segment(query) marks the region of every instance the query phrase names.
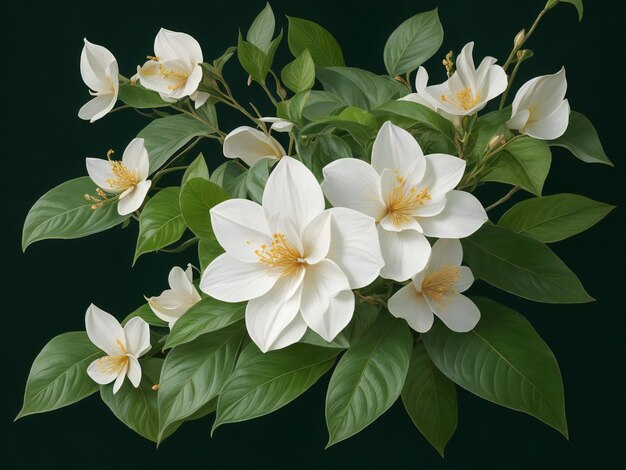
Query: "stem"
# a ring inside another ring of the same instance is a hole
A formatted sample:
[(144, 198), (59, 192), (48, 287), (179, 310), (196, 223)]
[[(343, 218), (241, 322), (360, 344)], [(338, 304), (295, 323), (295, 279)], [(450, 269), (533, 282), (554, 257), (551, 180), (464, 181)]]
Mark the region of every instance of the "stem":
[(510, 65), (516, 54), (526, 42), (530, 37), (536, 29), (542, 17), (549, 11), (544, 8), (538, 15), (533, 24), (520, 43), (515, 45), (512, 50), (503, 66), (504, 71), (506, 71)]
[(256, 118), (250, 113), (235, 99), (229, 86), (224, 79), (220, 79), (220, 82), (223, 86), (227, 94), (222, 94), (221, 101), (227, 105), (239, 111), (247, 117), (253, 122), (258, 125), (267, 133), (267, 129), (264, 122)]
[(109, 110), (109, 114), (117, 111), (130, 108), (130, 106), (128, 105), (122, 105), (115, 108), (113, 108), (110, 112)]
[(169, 253), (176, 253), (181, 252), (197, 243), (199, 240), (198, 236), (188, 240), (183, 243), (177, 247), (176, 248), (168, 249), (163, 249), (157, 251), (159, 251)]
[(489, 211), (509, 200), (513, 195), (521, 189), (521, 187), (517, 186), (515, 186), (504, 196), (489, 206), (484, 210)]
[(181, 107), (174, 105), (170, 105), (171, 108), (178, 111), (190, 116), (203, 124), (209, 128), (212, 132), (217, 134), (223, 138), (227, 135), (224, 132), (214, 126), (213, 124), (197, 115), (195, 112), (191, 112)]
[(475, 183), (473, 180), (478, 178), (487, 165), (488, 161), (504, 149), (511, 143), (520, 138), (524, 136), (520, 134), (513, 137), (499, 146), (495, 147), (484, 155), (479, 165), (470, 172), (459, 185), (459, 189), (463, 189), (467, 187), (472, 186), (476, 187), (477, 181)]
[(502, 110), (503, 108), (517, 73), (522, 62), (521, 54), (518, 55), (518, 60), (515, 65), (513, 70), (509, 78), (507, 86), (502, 96), (499, 106), (499, 110)]
[(268, 88), (264, 80), (263, 82), (259, 82), (260, 85), (265, 92), (268, 97), (272, 103), (275, 107), (278, 106), (278, 102), (274, 97), (271, 92)]
[(356, 290), (353, 290), (354, 294), (362, 300), (369, 303), (375, 304), (379, 304), (385, 307), (386, 308), (387, 307), (387, 303), (379, 297), (377, 296), (364, 296), (358, 289), (354, 289)]
[(162, 169), (155, 173), (152, 179), (152, 188), (155, 190), (156, 184), (163, 175), (172, 171), (182, 169), (188, 167), (170, 167), (174, 162), (178, 160), (197, 145), (197, 144), (202, 138), (202, 136), (198, 136), (192, 143), (182, 150), (167, 163)]
[[(274, 78), (277, 90), (277, 94), (278, 94), (281, 101), (285, 100), (286, 95), (286, 91), (282, 85), (281, 81), (277, 75), (273, 70), (269, 69), (269, 72), (273, 77)], [(282, 94), (284, 94), (285, 96), (283, 97)], [(281, 94), (281, 89), (283, 93)]]

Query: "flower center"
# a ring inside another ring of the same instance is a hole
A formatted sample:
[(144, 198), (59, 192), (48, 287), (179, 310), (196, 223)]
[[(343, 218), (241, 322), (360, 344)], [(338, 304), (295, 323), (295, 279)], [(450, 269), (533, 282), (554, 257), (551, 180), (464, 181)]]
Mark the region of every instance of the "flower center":
[(100, 371), (101, 372), (108, 375), (113, 375), (111, 374), (119, 375), (123, 371), (124, 367), (128, 364), (129, 360), (128, 356), (124, 355), (125, 356), (105, 356), (97, 360), (97, 364)]
[(273, 240), (270, 245), (265, 244), (261, 245), (260, 249), (255, 250), (255, 254), (259, 257), (259, 261), (268, 267), (280, 271), (280, 274), (284, 276), (291, 274), (306, 262), (298, 251), (290, 245), (283, 233), (274, 233)]
[(437, 271), (426, 276), (424, 278), (422, 282), (422, 293), (430, 299), (438, 304), (442, 307), (447, 297), (458, 293), (454, 287), (458, 281), (460, 276), (460, 266), (446, 265)]
[(148, 56), (148, 59), (154, 60), (160, 63), (159, 68), (159, 73), (167, 80), (172, 80), (174, 83), (168, 86), (168, 89), (174, 91), (182, 87), (186, 84), (189, 74), (185, 72), (173, 69), (169, 69), (164, 66), (161, 62), (159, 57)]
[(129, 188), (136, 186), (140, 180), (136, 172), (131, 170), (120, 161), (113, 161), (110, 157), (114, 151), (110, 150), (107, 154), (107, 159), (111, 165), (111, 169), (114, 176), (105, 181), (113, 188), (123, 191)]
[(428, 188), (422, 188), (419, 192), (415, 186), (406, 187), (406, 179), (397, 174), (395, 179), (399, 182), (387, 195), (387, 215), (390, 215), (394, 224), (398, 227), (402, 227), (408, 224), (414, 217), (416, 208), (423, 205), (424, 202), (431, 199)]
[(441, 100), (445, 102), (449, 102), (458, 108), (467, 111), (476, 106), (480, 101), (480, 92), (474, 95), (471, 87), (467, 87), (457, 92), (452, 95), (441, 95)]

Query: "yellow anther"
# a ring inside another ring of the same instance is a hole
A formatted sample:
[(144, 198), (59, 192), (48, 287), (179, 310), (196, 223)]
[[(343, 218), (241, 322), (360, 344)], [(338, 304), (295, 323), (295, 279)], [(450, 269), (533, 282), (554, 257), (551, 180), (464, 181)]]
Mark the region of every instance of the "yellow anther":
[(431, 300), (438, 304), (442, 310), (445, 306), (445, 302), (447, 298), (457, 293), (455, 286), (459, 280), (460, 276), (460, 266), (446, 265), (437, 271), (426, 276), (424, 278), (422, 282), (422, 293)]
[(283, 233), (274, 233), (272, 242), (269, 246), (266, 244), (262, 244), (260, 249), (255, 250), (255, 254), (259, 257), (259, 261), (268, 267), (279, 271), (281, 275), (288, 275), (292, 273), (305, 263), (303, 256), (300, 252), (291, 246)]
[(392, 189), (388, 194), (386, 200), (387, 211), (386, 215), (390, 215), (395, 226), (402, 227), (408, 225), (415, 216), (415, 210), (426, 201), (431, 199), (428, 188), (423, 188), (418, 191), (416, 187), (412, 186), (406, 189), (406, 179), (398, 175), (395, 177), (399, 184)]

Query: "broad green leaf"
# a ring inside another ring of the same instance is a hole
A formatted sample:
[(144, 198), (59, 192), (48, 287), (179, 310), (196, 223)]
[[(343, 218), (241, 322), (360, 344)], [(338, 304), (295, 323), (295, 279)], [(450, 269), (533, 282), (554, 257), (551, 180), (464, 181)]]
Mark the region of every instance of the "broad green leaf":
[(138, 84), (133, 84), (129, 83), (120, 84), (118, 98), (127, 105), (137, 109), (154, 108), (168, 106), (171, 104), (164, 101), (157, 92), (144, 88)]
[(439, 371), (428, 356), (423, 343), (419, 342), (414, 346), (408, 372), (402, 392), (402, 401), (407, 412), (415, 425), (428, 441), (443, 457), (445, 447), (457, 428), (457, 397), (454, 383)]
[(346, 335), (351, 345), (365, 335), (374, 324), (381, 313), (381, 307), (382, 306), (366, 302), (356, 302), (354, 315), (350, 323), (346, 329)]
[(167, 246), (179, 240), (182, 236), (186, 228), (179, 203), (179, 196), (181, 192), (180, 187), (169, 187), (160, 191), (147, 202), (140, 215), (139, 220), (139, 230), (134, 259), (134, 263), (143, 254), (149, 252), (158, 250)]
[(492, 139), (496, 137), (500, 137), (504, 139), (510, 138), (511, 134), (506, 125), (511, 116), (511, 108), (508, 107), (504, 109), (490, 112), (480, 116), (472, 127), (466, 148), (466, 154), (469, 161), (477, 162), (482, 160), (485, 155), (489, 150), (489, 144)]
[(499, 182), (519, 186), (535, 195), (540, 196), (551, 165), (551, 151), (545, 142), (527, 137), (523, 137), (509, 143), (504, 150), (495, 155), (485, 174), (479, 180)]
[(333, 93), (316, 90), (310, 90), (307, 95), (306, 100), (301, 111), (301, 115), (308, 120), (313, 121), (320, 119), (335, 113), (346, 106), (342, 99)]
[(308, 50), (315, 64), (322, 67), (335, 66), (345, 66), (343, 55), (340, 47), (335, 38), (323, 27), (311, 21), (288, 16), (289, 25), (288, 32), (288, 46), (294, 57), (298, 57), (302, 54), (304, 50)]
[(202, 153), (200, 153), (197, 158), (193, 161), (185, 171), (182, 179), (181, 186), (184, 186), (186, 182), (190, 179), (195, 178), (201, 178), (209, 180), (209, 171), (206, 162)]
[(223, 189), (213, 182), (200, 178), (192, 178), (186, 182), (180, 193), (180, 207), (184, 220), (191, 230), (200, 238), (214, 238), (210, 217), (210, 209), (219, 203), (229, 198), (227, 193)]
[(164, 165), (171, 156), (189, 142), (192, 138), (212, 134), (213, 128), (186, 114), (178, 114), (157, 119), (153, 121), (140, 132), (137, 137), (145, 139), (145, 145), (150, 161), (150, 173), (154, 172)]
[(140, 360), (142, 372), (142, 378), (138, 388), (134, 388), (127, 377), (117, 394), (113, 394), (113, 384), (100, 385), (100, 394), (103, 401), (120, 421), (134, 431), (150, 441), (157, 442), (164, 440), (167, 436), (174, 432), (180, 423), (176, 423), (168, 429), (164, 436), (159, 437), (158, 394), (152, 387), (159, 383), (159, 378), (164, 359), (148, 357)]
[(210, 181), (221, 187), (233, 198), (245, 198), (247, 194), (247, 188), (245, 184), (247, 181), (247, 170), (235, 161), (229, 159), (229, 160), (222, 164), (211, 174)]
[(404, 21), (391, 35), (387, 41), (384, 50), (384, 62), (388, 73), (392, 76), (400, 75), (415, 70), (437, 52), (443, 41), (444, 32), (438, 16), (438, 9), (418, 14)]
[(22, 249), (24, 250), (34, 242), (47, 239), (72, 239), (82, 237), (104, 231), (120, 224), (131, 216), (120, 216), (117, 211), (117, 202), (105, 204), (97, 209), (91, 209), (94, 203), (85, 199), (84, 194), (96, 195), (95, 191), (97, 187), (89, 177), (80, 177), (63, 183), (44, 194), (31, 208), (24, 223), (22, 238)]
[(204, 120), (206, 125), (210, 128), (214, 130), (219, 129), (219, 124), (215, 104), (210, 97), (201, 107), (195, 110), (195, 112), (200, 118)]
[(333, 93), (341, 99), (345, 105), (358, 107), (367, 110), (378, 107), (390, 101), (398, 98), (406, 94), (406, 88), (397, 81), (384, 76), (380, 76), (365, 70), (351, 67), (317, 67), (316, 76), (323, 86), (325, 91)]
[(135, 317), (139, 317), (146, 321), (149, 325), (157, 327), (168, 327), (168, 323), (162, 320), (155, 315), (148, 303), (145, 303), (127, 316), (123, 321), (122, 324), (126, 323), (131, 319)]
[(400, 395), (408, 369), (413, 341), (406, 322), (392, 318), (390, 315), (382, 315), (370, 329), (348, 349), (338, 363), (331, 377), (326, 398), (326, 419), (329, 432), (329, 446), (348, 438), (364, 429), (386, 411)]
[(349, 343), (346, 337), (344, 332), (342, 332), (330, 342), (327, 341), (311, 329), (307, 329), (305, 335), (300, 339), (299, 343), (302, 343), (331, 348), (347, 349), (349, 347)]
[(595, 300), (588, 295), (577, 277), (546, 245), (536, 240), (497, 226), (485, 224), (476, 233), (462, 240), (464, 258), (475, 276), (498, 288), (526, 299), (548, 303), (583, 303)]
[(87, 374), (87, 369), (91, 362), (105, 354), (90, 341), (84, 331), (65, 333), (53, 338), (36, 357), (33, 363), (27, 380), (23, 405), (16, 419), (33, 414), (51, 411), (74, 403), (98, 391), (98, 386)]
[(298, 154), (301, 159), (320, 181), (324, 178), (322, 172), (323, 167), (335, 160), (341, 158), (348, 158), (352, 157), (352, 151), (344, 139), (330, 133), (318, 135), (315, 139), (309, 139), (304, 143), (300, 142), (298, 146)]
[(305, 104), (309, 101), (309, 96), (312, 92), (308, 90), (296, 94), (290, 99), (279, 102), (276, 108), (276, 116), (294, 123), (297, 127), (302, 124), (303, 111)]
[(283, 349), (263, 353), (251, 342), (242, 352), (234, 371), (225, 384), (219, 395), (217, 414), (212, 433), (220, 425), (248, 420), (268, 414), (284, 406), (306, 391), (325, 373), (332, 367), (339, 349), (300, 344), (295, 344)]
[(555, 428), (567, 438), (568, 432), (564, 405), (563, 386), (559, 367), (552, 352), (526, 319), (518, 313), (489, 299), (477, 297), (474, 301), (481, 311), (481, 318), (474, 330), (467, 333), (455, 333), (448, 329), (441, 321), (437, 320), (429, 332), (421, 335), (430, 357), (439, 370), (458, 385), (479, 396), (502, 406), (527, 413)]
[(201, 271), (203, 272), (210, 263), (218, 256), (224, 252), (224, 250), (221, 246), (216, 240), (206, 239), (201, 239), (198, 244), (198, 256), (199, 258)]
[(340, 112), (337, 116), (338, 119), (355, 122), (374, 129), (378, 129), (377, 121), (373, 115), (366, 111), (360, 108), (353, 106), (348, 106)]
[(246, 180), (247, 192), (250, 197), (250, 199), (261, 204), (263, 192), (269, 175), (269, 169), (276, 161), (275, 159), (263, 158), (255, 163), (247, 172)]
[(239, 321), (244, 318), (246, 306), (246, 302), (232, 303), (223, 302), (209, 297), (205, 297), (189, 309), (174, 325), (165, 345), (165, 348), (173, 348), (186, 343), (192, 342), (201, 335), (219, 330)]
[(574, 156), (587, 163), (601, 163), (613, 166), (612, 162), (608, 158), (603, 148), (597, 133), (592, 123), (587, 117), (580, 113), (572, 111), (569, 117), (569, 124), (567, 130), (562, 136), (555, 140), (548, 142), (549, 146), (559, 146), (568, 149)]
[(500, 226), (535, 239), (545, 243), (557, 242), (582, 232), (594, 225), (604, 218), (615, 206), (600, 202), (575, 194), (559, 194), (550, 196), (529, 199), (518, 203), (506, 212), (501, 218), (498, 224)]
[(272, 64), (275, 52), (282, 38), (282, 30), (278, 37), (269, 44), (267, 53), (252, 44), (244, 40), (239, 32), (237, 52), (240, 63), (246, 72), (255, 80), (263, 83)]
[(285, 66), (281, 73), (282, 80), (286, 87), (295, 93), (311, 89), (313, 87), (315, 80), (315, 65), (309, 52), (306, 48), (295, 60)]
[(275, 29), (275, 18), (271, 7), (269, 3), (266, 3), (265, 7), (257, 16), (250, 27), (246, 36), (246, 40), (267, 54)]
[(169, 426), (186, 418), (196, 412), (218, 394), (233, 370), (239, 348), (245, 332), (243, 325), (236, 325), (229, 328), (200, 336), (192, 342), (175, 347), (167, 356), (163, 365), (160, 378), (160, 386), (158, 395), (160, 438)]

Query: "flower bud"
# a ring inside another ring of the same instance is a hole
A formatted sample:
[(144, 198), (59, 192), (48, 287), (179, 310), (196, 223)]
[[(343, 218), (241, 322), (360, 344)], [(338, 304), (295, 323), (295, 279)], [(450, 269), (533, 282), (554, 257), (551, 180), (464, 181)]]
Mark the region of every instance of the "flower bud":
[(517, 49), (518, 48), (522, 46), (526, 38), (526, 33), (525, 29), (523, 29), (515, 36), (514, 41), (514, 45)]

